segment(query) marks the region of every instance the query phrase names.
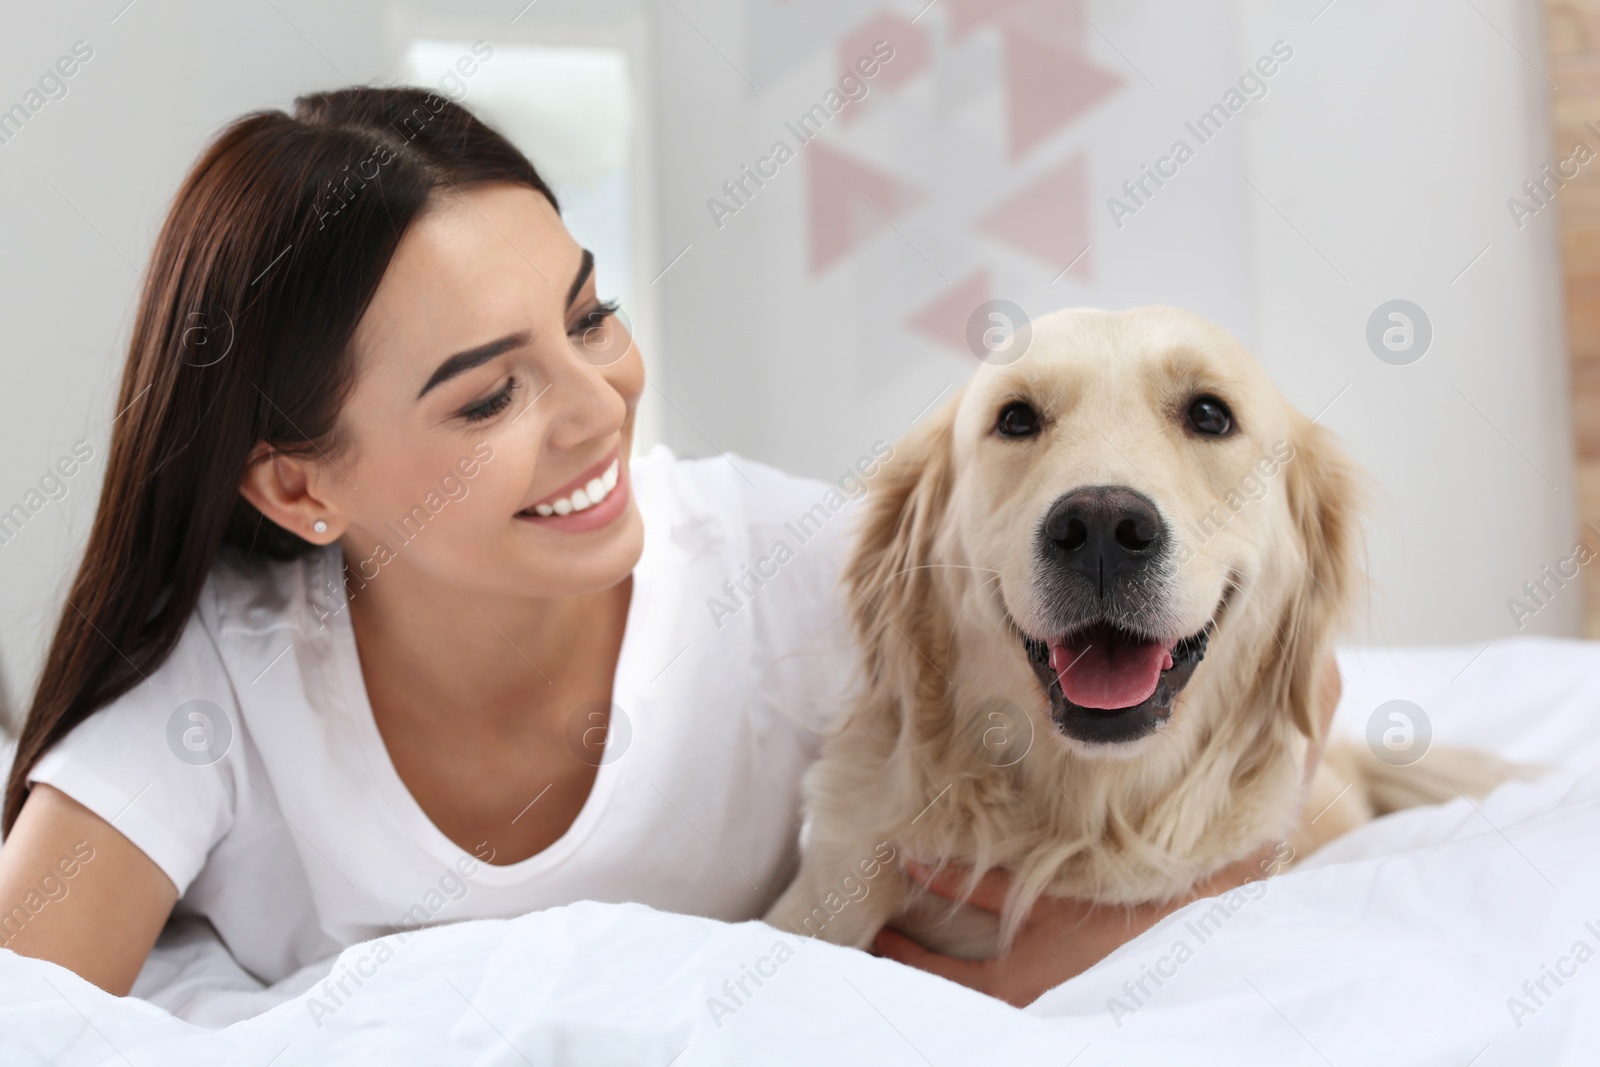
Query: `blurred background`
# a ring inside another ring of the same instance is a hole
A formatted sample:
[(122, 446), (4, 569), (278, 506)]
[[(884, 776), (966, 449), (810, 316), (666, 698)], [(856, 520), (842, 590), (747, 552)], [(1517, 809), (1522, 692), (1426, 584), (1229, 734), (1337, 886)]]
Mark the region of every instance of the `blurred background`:
[(685, 456), (726, 452), (832, 479), (880, 440), (894, 440), (953, 391), (977, 365), (972, 337), (1020, 325), (985, 302), (1036, 316), (1066, 305), (1182, 304), (1226, 326), (1252, 348), (1291, 401), (1341, 436), (1378, 489), (1367, 527), (1373, 594), (1356, 640), (1413, 644), (1477, 642), (1511, 633), (1592, 634), (1584, 588), (1596, 570), (1573, 559), (1580, 540), (1600, 552), (1600, 425), (1600, 193), (1599, 3), (1474, 0), (461, 0), (434, 2), (270, 0), (100, 0), (11, 7), (0, 48), (0, 666), (13, 706), (28, 692), (92, 516), (142, 270), (171, 195), (207, 140), (235, 116), (350, 83), (424, 84), (474, 110), (514, 140), (555, 185), (574, 234), (597, 254), (601, 296), (619, 296), (650, 365), (640, 447), (663, 441)]

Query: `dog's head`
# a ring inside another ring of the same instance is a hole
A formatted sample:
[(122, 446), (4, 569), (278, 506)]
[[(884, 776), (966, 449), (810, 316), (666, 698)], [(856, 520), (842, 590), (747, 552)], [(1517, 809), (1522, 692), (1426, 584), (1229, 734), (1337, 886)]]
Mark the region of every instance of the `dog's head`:
[(1317, 665), (1354, 586), (1353, 470), (1325, 432), (1287, 404), (1246, 350), (1228, 332), (1177, 308), (1148, 307), (1118, 313), (1071, 309), (1037, 320), (1028, 354), (1009, 366), (984, 366), (956, 399), (912, 433), (885, 472), (849, 575), (861, 597), (855, 618), (867, 646), (868, 672), (883, 680), (901, 660), (906, 674), (944, 663), (942, 684), (925, 677), (910, 681), (925, 697), (949, 702), (952, 688), (1016, 695), (1021, 677), (1031, 693), (1031, 710), (1081, 756), (1132, 758), (1175, 729), (1204, 679), (1211, 716), (1249, 707), (1279, 708), (1308, 739), (1319, 731), (1310, 714)]

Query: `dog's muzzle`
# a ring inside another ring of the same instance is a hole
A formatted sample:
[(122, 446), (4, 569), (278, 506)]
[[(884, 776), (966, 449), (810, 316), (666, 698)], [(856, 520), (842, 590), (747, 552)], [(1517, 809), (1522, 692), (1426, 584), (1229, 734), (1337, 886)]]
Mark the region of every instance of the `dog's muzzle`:
[(1173, 704), (1204, 655), (1214, 620), (1184, 639), (1152, 637), (1170, 591), (1172, 538), (1159, 509), (1147, 495), (1122, 484), (1077, 487), (1055, 500), (1041, 522), (1036, 535), (1039, 598), (1061, 629), (1041, 639), (1021, 633), (1028, 659), (1048, 695), (1055, 724), (1068, 736), (1084, 742), (1101, 744), (1133, 741), (1155, 730), (1171, 715)]

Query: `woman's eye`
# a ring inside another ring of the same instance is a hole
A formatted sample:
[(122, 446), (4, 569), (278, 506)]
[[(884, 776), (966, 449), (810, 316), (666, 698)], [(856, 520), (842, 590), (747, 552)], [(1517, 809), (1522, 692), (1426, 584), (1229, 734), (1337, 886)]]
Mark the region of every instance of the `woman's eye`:
[(568, 336), (584, 344), (597, 344), (605, 339), (607, 323), (620, 308), (617, 301), (609, 301), (596, 306), (579, 317), (568, 329)]
[(484, 421), (502, 412), (510, 405), (513, 394), (520, 386), (519, 381), (514, 377), (507, 380), (506, 384), (496, 393), (482, 401), (462, 410), (460, 414), (467, 422), (473, 423)]
[(1001, 436), (1017, 438), (1036, 435), (1040, 429), (1038, 416), (1034, 409), (1025, 402), (1013, 401), (1001, 409), (996, 424), (996, 430)]
[(1187, 414), (1188, 423), (1195, 432), (1211, 436), (1224, 436), (1233, 429), (1234, 423), (1232, 413), (1224, 402), (1214, 396), (1202, 395), (1191, 402)]

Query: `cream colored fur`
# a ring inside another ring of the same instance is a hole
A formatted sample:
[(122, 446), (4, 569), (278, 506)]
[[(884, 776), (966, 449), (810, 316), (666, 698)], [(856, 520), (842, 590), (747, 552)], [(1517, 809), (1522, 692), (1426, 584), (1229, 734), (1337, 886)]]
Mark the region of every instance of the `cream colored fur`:
[[(774, 925), (861, 947), (890, 919), (928, 946), (968, 958), (994, 954), (1042, 892), (1126, 904), (1177, 898), (1200, 879), (1276, 840), (1309, 844), (1371, 816), (1363, 791), (1326, 813), (1309, 832), (1306, 769), (1323, 724), (1313, 721), (1312, 698), (1320, 668), (1331, 667), (1332, 638), (1357, 589), (1356, 471), (1326, 432), (1288, 405), (1232, 334), (1177, 308), (1149, 307), (1120, 312), (1065, 310), (1034, 322), (1031, 349), (1012, 366), (983, 366), (957, 396), (914, 429), (872, 484), (861, 536), (845, 577), (862, 657), (863, 691), (805, 780), (808, 833), (800, 875), (766, 918)], [(1226, 602), (1207, 652), (1161, 730), (1134, 742), (1095, 746), (1069, 739), (1052, 724), (1045, 695), (1005, 617), (1041, 638), (1035, 534), (1047, 510), (1064, 492), (1083, 485), (1126, 485), (1155, 501), (1181, 551), (1163, 576), (1171, 633), (1194, 633)], [(1013, 888), (999, 928), (987, 913), (952, 907), (916, 888), (898, 869), (904, 859), (1010, 870)], [(1213, 393), (1229, 403), (1240, 430), (1224, 440), (1185, 431), (1186, 405), (1198, 393)], [(1046, 423), (1039, 438), (1022, 442), (993, 434), (997, 412), (1015, 398), (1030, 402)], [(984, 733), (999, 728), (1024, 755), (1005, 767), (986, 753)], [(1332, 759), (1320, 770), (1310, 800), (1334, 795), (1343, 783)], [(1288, 455), (1268, 477), (1249, 478), (1272, 455)], [(994, 718), (996, 700), (1016, 710)]]

